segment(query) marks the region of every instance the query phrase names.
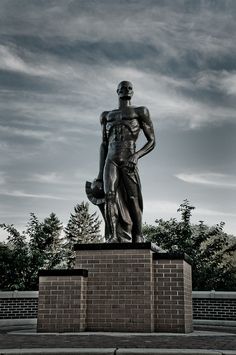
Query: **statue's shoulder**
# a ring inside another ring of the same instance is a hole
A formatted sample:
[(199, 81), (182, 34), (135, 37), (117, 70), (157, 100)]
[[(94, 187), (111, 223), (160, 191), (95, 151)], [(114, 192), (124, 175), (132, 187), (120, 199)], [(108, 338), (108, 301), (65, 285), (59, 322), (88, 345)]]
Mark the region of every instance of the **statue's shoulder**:
[(106, 124), (107, 120), (107, 116), (110, 111), (105, 111), (101, 113), (100, 118), (100, 122), (102, 125)]
[(150, 119), (149, 110), (148, 111), (147, 107), (143, 106), (138, 106), (140, 107), (136, 107), (135, 110), (138, 115), (139, 118), (143, 121), (145, 121)]

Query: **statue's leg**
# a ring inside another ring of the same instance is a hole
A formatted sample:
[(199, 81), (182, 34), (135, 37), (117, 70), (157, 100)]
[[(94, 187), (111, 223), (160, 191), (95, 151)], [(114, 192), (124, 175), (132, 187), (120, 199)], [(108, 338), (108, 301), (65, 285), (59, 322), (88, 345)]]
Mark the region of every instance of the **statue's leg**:
[(139, 184), (135, 181), (135, 174), (133, 173), (127, 173), (126, 169), (123, 169), (122, 174), (122, 176), (127, 194), (127, 202), (130, 215), (131, 218), (133, 223), (132, 230), (132, 242), (135, 243), (139, 242), (143, 242), (142, 229), (142, 210), (140, 206), (139, 200), (140, 188)]
[(118, 209), (116, 200), (116, 196), (118, 180), (118, 169), (116, 165), (111, 161), (107, 160), (104, 169), (103, 181), (104, 181), (105, 203), (105, 217), (108, 229), (109, 229), (111, 236), (110, 240), (108, 241), (115, 242), (119, 242), (117, 232), (118, 213)]

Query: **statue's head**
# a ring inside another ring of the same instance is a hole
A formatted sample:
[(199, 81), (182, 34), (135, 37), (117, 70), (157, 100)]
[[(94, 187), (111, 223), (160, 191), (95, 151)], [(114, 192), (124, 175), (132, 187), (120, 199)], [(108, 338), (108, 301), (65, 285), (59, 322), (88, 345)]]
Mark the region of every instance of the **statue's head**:
[(127, 81), (124, 81), (120, 82), (117, 89), (117, 93), (120, 99), (125, 100), (130, 100), (132, 98), (133, 94), (133, 86), (131, 82)]

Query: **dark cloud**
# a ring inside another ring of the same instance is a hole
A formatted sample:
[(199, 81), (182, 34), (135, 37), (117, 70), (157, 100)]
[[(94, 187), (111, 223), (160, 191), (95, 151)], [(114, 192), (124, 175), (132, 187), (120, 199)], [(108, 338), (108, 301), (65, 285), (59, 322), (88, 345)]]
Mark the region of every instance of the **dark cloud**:
[(215, 86), (217, 87), (212, 87), (200, 88), (196, 86), (194, 86), (194, 79), (192, 88), (186, 87), (179, 88), (179, 92), (188, 100), (189, 99), (193, 99), (194, 101), (198, 101), (207, 105), (212, 106), (212, 115), (214, 115), (214, 112), (217, 108), (217, 106), (222, 107), (231, 107), (235, 109), (236, 109), (236, 104), (235, 97), (228, 94), (223, 87)]
[(79, 62), (89, 61), (94, 62), (96, 57), (100, 61), (105, 58), (111, 60), (125, 62), (132, 60), (143, 60), (148, 57), (152, 58), (157, 57), (160, 52), (154, 45), (141, 42), (129, 41), (124, 42), (120, 41), (108, 42), (110, 41), (97, 41), (95, 40), (85, 41), (76, 40), (67, 42), (64, 37), (51, 37), (44, 39), (37, 36), (21, 35), (12, 36), (6, 35), (8, 36), (2, 36), (2, 43), (6, 45), (14, 45), (21, 53), (23, 57), (25, 54), (24, 49), (30, 52), (41, 55), (48, 54), (57, 56), (62, 59), (71, 60)]
[(19, 73), (5, 70), (0, 70), (0, 88), (8, 89), (21, 90), (28, 91), (32, 92), (33, 91), (45, 93), (49, 91), (49, 92), (53, 90), (53, 84), (52, 80), (49, 80), (44, 78), (36, 77), (22, 73)]

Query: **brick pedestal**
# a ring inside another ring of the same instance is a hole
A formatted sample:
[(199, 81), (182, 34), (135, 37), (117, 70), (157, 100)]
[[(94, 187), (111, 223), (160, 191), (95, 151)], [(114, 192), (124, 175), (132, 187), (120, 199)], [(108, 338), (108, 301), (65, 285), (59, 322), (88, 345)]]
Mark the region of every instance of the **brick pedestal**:
[(87, 277), (88, 274), (86, 270), (43, 270), (39, 272), (39, 294), (38, 313), (37, 332), (76, 332), (85, 330), (86, 312)]
[(184, 259), (187, 259), (185, 255), (181, 254), (154, 254), (153, 258), (154, 266), (154, 312), (155, 316), (154, 321), (156, 332), (175, 332), (188, 333), (192, 331), (192, 290), (191, 267), (189, 263)]
[(157, 247), (150, 243), (140, 243), (106, 244), (80, 244), (75, 247), (76, 253), (76, 270), (66, 270), (40, 271), (39, 283), (38, 332), (76, 332), (81, 331), (140, 332), (172, 332), (187, 333), (192, 331), (192, 295), (191, 268), (187, 256), (183, 254), (177, 254), (159, 253)]
[(185, 254), (177, 254), (159, 253), (154, 245), (149, 243), (127, 244), (104, 244), (76, 245), (76, 267), (88, 270), (87, 318), (86, 329), (92, 331), (151, 332), (174, 332), (187, 333), (192, 331), (192, 296), (191, 267)]
[(133, 244), (126, 244), (105, 244), (77, 245), (76, 264), (76, 268), (84, 268), (88, 270), (87, 319), (87, 325), (86, 329), (92, 331), (111, 331), (134, 332), (152, 332), (154, 329), (154, 314), (153, 309), (154, 305), (153, 272), (153, 251), (150, 243)]

